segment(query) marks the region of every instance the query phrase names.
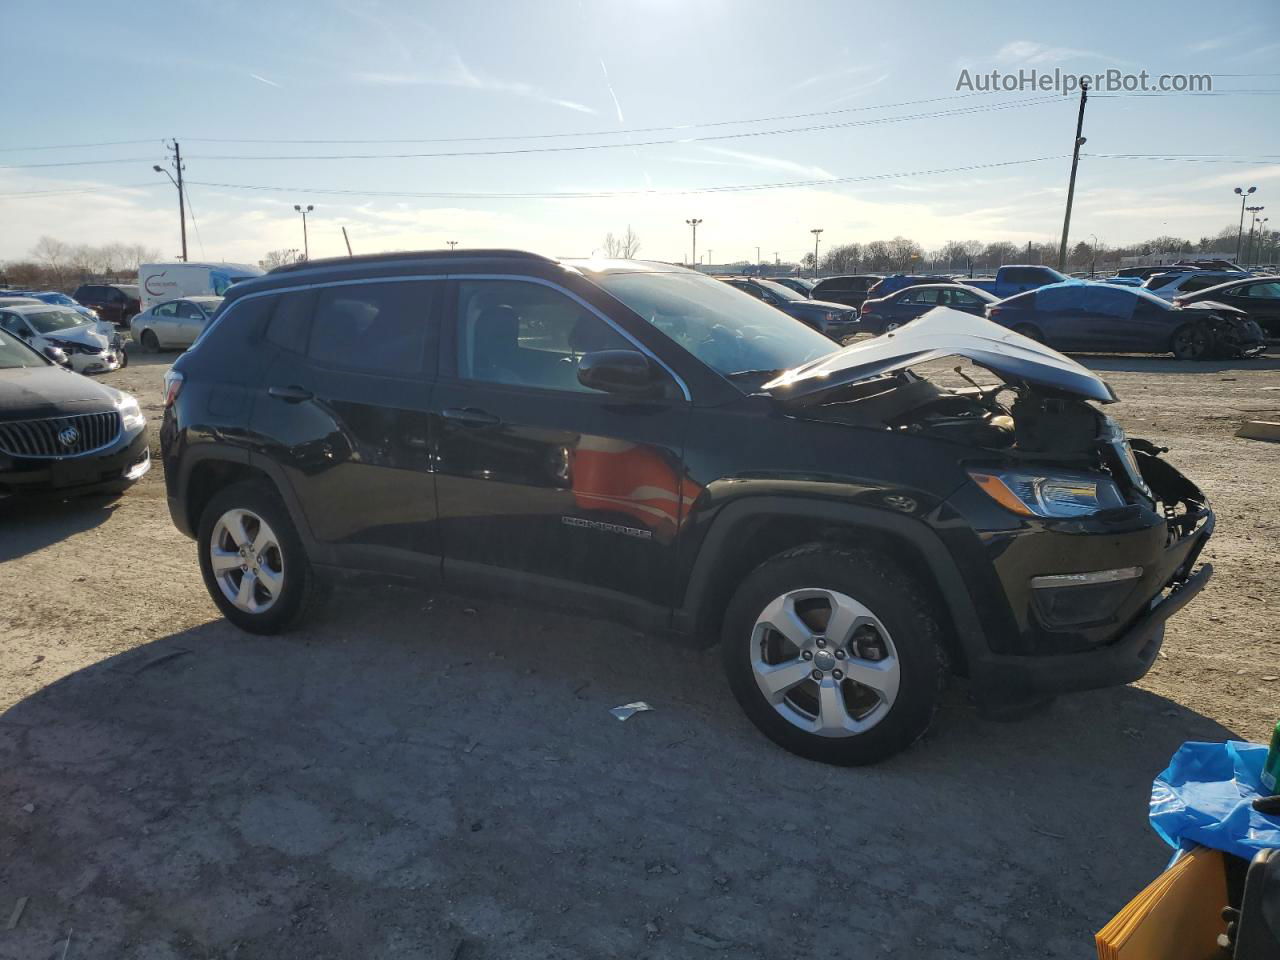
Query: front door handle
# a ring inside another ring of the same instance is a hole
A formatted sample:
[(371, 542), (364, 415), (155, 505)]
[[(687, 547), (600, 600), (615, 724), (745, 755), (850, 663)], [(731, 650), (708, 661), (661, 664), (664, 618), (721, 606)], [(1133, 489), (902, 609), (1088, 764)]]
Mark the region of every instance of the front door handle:
[(273, 398), (280, 399), (288, 403), (300, 403), (312, 399), (315, 395), (310, 391), (295, 385), (287, 386), (273, 386), (268, 388), (268, 395)]
[(497, 425), (501, 422), (499, 418), (483, 410), (467, 407), (469, 408), (447, 408), (442, 411), (442, 416), (446, 419), (467, 426), (492, 426)]

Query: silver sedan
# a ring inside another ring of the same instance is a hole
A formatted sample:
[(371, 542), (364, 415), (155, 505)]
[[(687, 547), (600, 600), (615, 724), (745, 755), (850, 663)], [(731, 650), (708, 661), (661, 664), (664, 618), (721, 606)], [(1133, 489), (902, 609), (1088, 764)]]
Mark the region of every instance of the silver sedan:
[(131, 321), (132, 339), (148, 352), (169, 348), (185, 349), (191, 345), (203, 330), (224, 298), (213, 296), (194, 296), (161, 303), (134, 316)]

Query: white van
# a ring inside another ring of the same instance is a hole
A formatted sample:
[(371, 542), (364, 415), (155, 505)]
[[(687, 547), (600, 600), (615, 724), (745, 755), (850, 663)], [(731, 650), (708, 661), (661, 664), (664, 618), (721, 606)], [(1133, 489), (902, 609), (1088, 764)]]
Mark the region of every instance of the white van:
[(141, 310), (145, 311), (160, 303), (182, 297), (207, 295), (223, 296), (234, 282), (261, 275), (265, 272), (255, 266), (241, 264), (173, 262), (140, 265), (138, 276)]

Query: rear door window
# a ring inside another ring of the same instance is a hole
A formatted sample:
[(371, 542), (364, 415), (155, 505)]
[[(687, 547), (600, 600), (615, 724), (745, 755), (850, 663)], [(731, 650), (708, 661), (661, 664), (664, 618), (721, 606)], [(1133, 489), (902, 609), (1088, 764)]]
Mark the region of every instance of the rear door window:
[(436, 285), (429, 282), (406, 281), (344, 285), (319, 289), (315, 302), (307, 355), (314, 363), (350, 370), (394, 376), (410, 376), (423, 372), (429, 331), (433, 331), (432, 307)]

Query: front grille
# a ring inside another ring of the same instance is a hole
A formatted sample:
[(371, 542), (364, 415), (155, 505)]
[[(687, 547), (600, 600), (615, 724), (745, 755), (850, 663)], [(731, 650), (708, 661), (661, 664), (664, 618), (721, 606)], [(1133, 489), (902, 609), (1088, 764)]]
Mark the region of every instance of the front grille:
[(13, 456), (46, 458), (76, 456), (90, 453), (111, 445), (119, 437), (122, 427), (119, 413), (108, 412), (16, 421), (0, 422), (0, 451)]

